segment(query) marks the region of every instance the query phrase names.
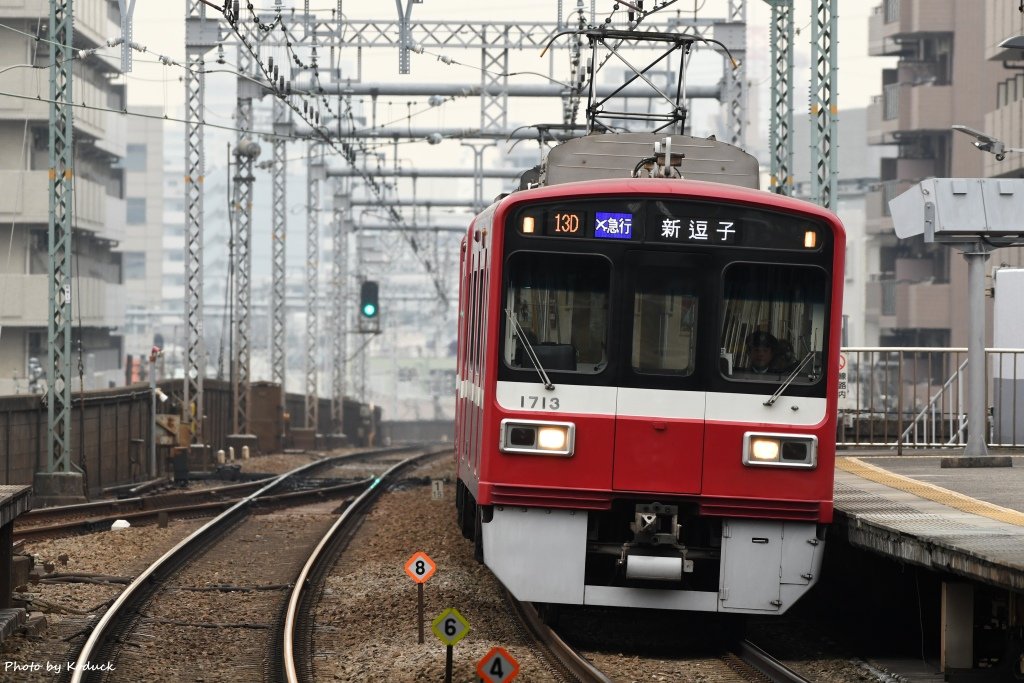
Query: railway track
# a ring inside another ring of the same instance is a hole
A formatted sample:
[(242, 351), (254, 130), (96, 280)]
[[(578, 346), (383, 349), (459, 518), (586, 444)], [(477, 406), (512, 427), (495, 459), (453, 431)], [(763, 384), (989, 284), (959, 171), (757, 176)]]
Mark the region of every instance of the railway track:
[[(213, 515), (232, 506), (273, 479), (274, 475), (265, 475), (253, 480), (209, 488), (170, 492), (158, 491), (150, 495), (135, 495), (125, 498), (104, 500), (72, 505), (41, 508), (23, 513), (15, 522), (13, 537), (14, 543), (57, 537), (70, 534), (90, 533), (107, 530), (114, 521), (122, 519), (133, 525), (156, 523), (165, 517), (176, 519), (194, 518)], [(360, 488), (358, 481), (340, 481), (336, 483), (311, 477), (317, 470), (331, 468), (350, 463), (355, 463), (384, 454), (401, 452), (402, 449), (373, 449), (322, 459), (310, 464), (307, 477), (293, 479), (293, 491), (261, 497), (261, 504), (287, 503), (298, 504), (303, 497), (314, 499), (319, 496), (335, 495)]]
[[(602, 668), (598, 666), (560, 637), (555, 630), (544, 623), (533, 604), (520, 602), (506, 593), (511, 608), (554, 666), (565, 676), (565, 680), (581, 683), (608, 683), (619, 680), (628, 680), (634, 674), (635, 665), (631, 664), (627, 667), (617, 667), (609, 664)], [(754, 683), (810, 683), (809, 681), (749, 641), (743, 641), (733, 645), (716, 657), (701, 657), (698, 663), (700, 680), (713, 681), (748, 681)], [(687, 657), (672, 662), (674, 666), (679, 666)], [(612, 640), (607, 643), (610, 650), (618, 644)], [(608, 630), (611, 637), (618, 632), (614, 627)]]
[[(272, 495), (299, 500), (302, 493), (278, 494), (288, 481), (330, 464), (320, 460), (282, 475), (233, 505), (180, 543), (135, 578), (98, 620), (75, 659), (82, 665), (68, 672), (64, 680), (77, 681), (101, 680), (105, 668), (116, 669), (121, 680), (156, 680), (165, 675), (205, 676), (207, 680), (261, 679), (262, 669), (282, 636), (271, 636), (279, 631), (279, 617), (283, 612), (283, 598), (297, 580), (297, 562), (312, 548), (336, 516), (337, 502), (326, 498), (318, 505), (308, 505), (293, 514), (302, 524), (280, 513), (252, 515)], [(380, 487), (384, 479), (382, 475), (365, 479), (361, 487), (367, 491)], [(194, 655), (211, 647), (218, 652), (214, 662)], [(395, 458), (395, 448), (375, 453), (382, 458)], [(437, 454), (423, 452), (402, 462)], [(177, 662), (178, 670), (173, 673), (165, 668)], [(187, 597), (199, 594), (205, 596), (200, 602)], [(154, 661), (163, 663), (160, 670), (154, 670)], [(260, 632), (265, 637), (243, 637)], [(206, 632), (217, 631), (212, 641)]]
[[(559, 647), (541, 624), (535, 637), (515, 614), (491, 572), (473, 560), (472, 547), (453, 527), (450, 489), (438, 499), (431, 492), (451, 484), (450, 466), (442, 460), (399, 475), (399, 484), (376, 483), (375, 490), (389, 492), (371, 505), (353, 502), (363, 491), (310, 503), (297, 510), (262, 502), (251, 506), (254, 513), (229, 528), (234, 541), (206, 549), (198, 560), (165, 575), (91, 566), (95, 579), (124, 578), (124, 583), (160, 585), (165, 597), (144, 600), (128, 610), (128, 618), (105, 638), (110, 648), (93, 655), (70, 653), (38, 657), (34, 660), (110, 662), (116, 670), (103, 680), (405, 680), (437, 680), (445, 665), (444, 646), (429, 632), (433, 616), (454, 606), (472, 623), (472, 631), (455, 649), (454, 680), (472, 680), (477, 662), (496, 644), (506, 648), (522, 666), (519, 680), (541, 683), (588, 680), (800, 681), (800, 677), (776, 671), (767, 677), (756, 672), (765, 669), (740, 650), (689, 646), (700, 626), (668, 643), (652, 643), (651, 633), (671, 633), (693, 619), (656, 620), (664, 611), (625, 611), (620, 619), (591, 608), (578, 611), (595, 627), (589, 635), (558, 628), (562, 643), (590, 662), (590, 673), (582, 672), (551, 651)], [(439, 570), (426, 586), (426, 643), (416, 644), (415, 586), (401, 569), (414, 551), (428, 551)], [(69, 624), (80, 641), (101, 630), (99, 608)], [(303, 564), (315, 546), (344, 546), (340, 556), (303, 572)], [(376, 480), (400, 456), (390, 455), (391, 461), (355, 473), (351, 464), (328, 474)], [(294, 679), (284, 672), (285, 621), (295, 622), (288, 629)], [(789, 662), (808, 671), (821, 671), (821, 666), (804, 667), (803, 654), (789, 647)], [(61, 545), (48, 541), (50, 558), (82, 541), (70, 538)], [(860, 671), (828, 677), (837, 682), (863, 681)], [(102, 672), (82, 672), (82, 680), (97, 680)], [(43, 602), (52, 588), (40, 584)], [(108, 592), (110, 602), (127, 599)], [(332, 526), (334, 541), (323, 540)], [(337, 519), (343, 508), (350, 522)], [(646, 631), (635, 627), (650, 622)]]

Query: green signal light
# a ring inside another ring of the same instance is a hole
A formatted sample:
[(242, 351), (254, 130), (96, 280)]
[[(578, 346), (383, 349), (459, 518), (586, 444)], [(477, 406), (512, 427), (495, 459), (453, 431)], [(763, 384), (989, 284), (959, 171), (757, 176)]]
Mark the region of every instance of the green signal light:
[(379, 313), (379, 304), (378, 300), (379, 294), (379, 285), (377, 281), (367, 280), (362, 283), (360, 290), (359, 311), (363, 317), (369, 319), (376, 318)]

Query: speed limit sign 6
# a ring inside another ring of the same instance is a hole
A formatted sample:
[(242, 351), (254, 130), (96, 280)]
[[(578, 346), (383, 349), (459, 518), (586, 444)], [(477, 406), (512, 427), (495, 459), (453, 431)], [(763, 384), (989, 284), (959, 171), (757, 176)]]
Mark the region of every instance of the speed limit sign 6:
[(432, 629), (435, 635), (446, 645), (450, 647), (458, 642), (467, 635), (470, 629), (468, 621), (454, 608), (448, 608), (433, 620)]

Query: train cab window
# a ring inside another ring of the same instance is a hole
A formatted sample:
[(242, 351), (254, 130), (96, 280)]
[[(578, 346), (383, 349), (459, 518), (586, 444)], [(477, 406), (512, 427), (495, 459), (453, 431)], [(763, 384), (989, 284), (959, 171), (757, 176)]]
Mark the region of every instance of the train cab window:
[(631, 363), (635, 372), (684, 376), (692, 374), (695, 362), (698, 298), (694, 290), (692, 277), (688, 279), (678, 268), (650, 267), (636, 274), (634, 296)]
[(725, 269), (723, 277), (724, 307), (721, 340), (720, 368), (723, 375), (732, 380), (780, 382), (796, 372), (793, 382), (797, 384), (813, 384), (821, 380), (824, 355), (825, 332), (828, 321), (827, 308), (828, 284), (825, 271), (819, 267), (757, 263), (733, 263)]
[[(607, 258), (599, 255), (553, 254), (530, 252), (517, 252), (510, 257), (507, 267), (509, 277), (505, 296), (506, 306), (521, 327), (527, 342), (545, 371), (563, 371), (593, 374), (602, 371), (607, 363), (608, 314), (611, 265)], [(506, 318), (503, 352), (504, 361), (509, 367), (534, 370), (528, 351)]]

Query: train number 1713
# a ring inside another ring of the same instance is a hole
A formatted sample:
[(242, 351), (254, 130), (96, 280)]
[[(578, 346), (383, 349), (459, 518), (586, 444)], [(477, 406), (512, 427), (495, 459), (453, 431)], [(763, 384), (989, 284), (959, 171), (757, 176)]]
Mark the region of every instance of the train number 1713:
[(542, 410), (546, 409), (555, 410), (559, 409), (559, 400), (557, 397), (531, 396), (521, 395), (520, 400), (520, 407), (528, 409), (538, 409)]

